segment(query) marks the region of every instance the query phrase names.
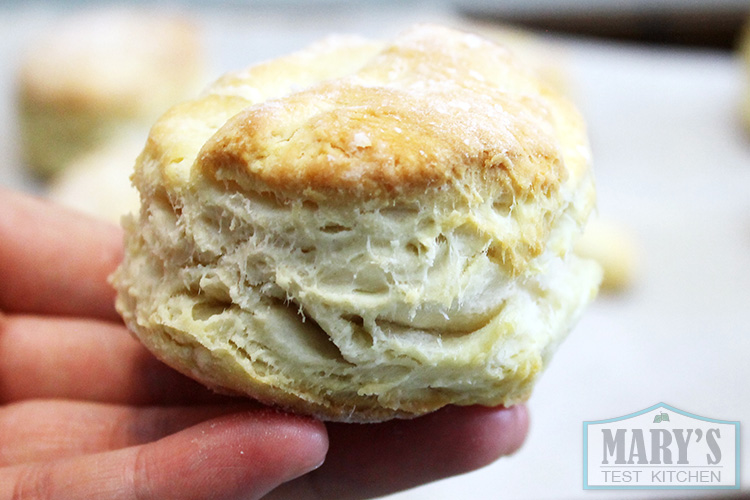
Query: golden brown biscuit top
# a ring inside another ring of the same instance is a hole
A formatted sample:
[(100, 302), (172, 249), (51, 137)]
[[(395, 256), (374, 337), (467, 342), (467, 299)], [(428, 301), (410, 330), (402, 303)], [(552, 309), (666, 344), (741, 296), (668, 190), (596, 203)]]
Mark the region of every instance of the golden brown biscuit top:
[[(212, 179), (235, 182), (244, 189), (270, 191), (281, 196), (359, 199), (397, 195), (447, 185), (511, 192), (514, 197), (551, 192), (570, 174), (581, 175), (587, 166), (577, 150), (576, 140), (583, 136), (581, 120), (569, 105), (552, 94), (505, 49), (473, 35), (433, 26), (419, 26), (381, 47), (359, 41), (336, 47), (329, 44), (316, 57), (310, 53), (284, 59), (221, 80), (203, 100), (216, 100), (216, 95), (235, 94), (248, 100), (243, 110), (234, 101), (233, 116), (205, 141), (193, 167)], [(171, 135), (181, 112), (154, 130)], [(305, 75), (304, 68), (309, 67), (316, 80), (295, 85), (293, 79)], [(197, 102), (183, 108), (188, 115), (206, 103)], [(278, 83), (278, 87), (269, 86), (268, 76)], [(575, 129), (572, 135), (565, 128)]]

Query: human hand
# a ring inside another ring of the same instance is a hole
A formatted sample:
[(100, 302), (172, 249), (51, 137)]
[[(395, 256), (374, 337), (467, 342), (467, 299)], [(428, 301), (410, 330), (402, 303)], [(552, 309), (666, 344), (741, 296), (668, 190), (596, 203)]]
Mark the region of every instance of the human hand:
[(111, 499), (216, 499), (259, 498), (270, 492), (272, 498), (362, 498), (383, 495), (477, 468), (518, 449), (525, 437), (528, 421), (525, 408), (450, 407), (418, 419), (377, 424), (327, 424), (267, 408), (251, 400), (219, 396), (161, 364), (129, 334), (113, 308), (114, 294), (106, 279), (121, 259), (121, 230), (36, 199), (0, 188), (0, 477), (0, 498)]

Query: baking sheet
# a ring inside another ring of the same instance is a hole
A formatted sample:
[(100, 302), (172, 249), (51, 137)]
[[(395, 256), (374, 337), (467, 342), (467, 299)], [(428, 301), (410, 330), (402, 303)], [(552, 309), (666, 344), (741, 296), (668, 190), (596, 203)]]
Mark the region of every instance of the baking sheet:
[[(635, 284), (622, 294), (600, 296), (557, 353), (530, 401), (532, 424), (528, 440), (520, 452), (479, 471), (391, 496), (395, 499), (510, 499), (611, 498), (609, 493), (582, 490), (582, 422), (625, 415), (662, 402), (695, 414), (721, 419), (745, 421), (750, 415), (750, 397), (744, 387), (750, 377), (750, 166), (750, 141), (739, 124), (738, 109), (744, 77), (737, 60), (730, 53), (658, 48), (560, 38), (548, 40), (562, 56), (557, 60), (572, 97), (579, 103), (589, 125), (599, 189), (599, 212), (631, 234), (639, 256)], [(355, 32), (373, 36), (388, 36), (415, 21), (455, 21), (452, 11), (396, 4), (367, 11), (344, 9), (312, 16), (307, 13), (225, 12), (202, 13), (207, 42), (217, 73), (288, 52), (332, 31)], [(42, 188), (26, 175), (19, 160), (14, 98), (14, 71), (25, 44), (57, 13), (39, 8), (20, 7), (4, 13), (0, 23), (0, 185), (42, 193)], [(706, 495), (697, 491), (621, 491), (616, 498), (671, 498)], [(741, 443), (742, 477), (750, 477), (744, 436)]]

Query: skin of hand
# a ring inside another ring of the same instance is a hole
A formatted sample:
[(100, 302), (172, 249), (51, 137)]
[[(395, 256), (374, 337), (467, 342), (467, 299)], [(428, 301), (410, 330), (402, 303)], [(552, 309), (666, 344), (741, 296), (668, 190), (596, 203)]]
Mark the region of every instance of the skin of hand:
[(37, 198), (0, 188), (0, 477), (0, 498), (47, 499), (241, 499), (264, 498), (335, 499), (366, 498), (383, 495), (479, 468), (520, 448), (528, 429), (526, 408), (449, 407), (421, 418), (374, 424), (331, 424), (274, 410), (251, 400), (217, 395), (160, 363), (130, 335), (113, 307), (114, 292), (106, 280), (122, 258), (122, 234), (118, 227), (72, 212)]

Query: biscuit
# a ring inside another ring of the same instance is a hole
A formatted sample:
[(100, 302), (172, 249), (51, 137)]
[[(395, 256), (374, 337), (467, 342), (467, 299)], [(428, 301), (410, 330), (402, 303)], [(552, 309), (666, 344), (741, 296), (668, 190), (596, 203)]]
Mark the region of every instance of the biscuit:
[(132, 177), (142, 199), (140, 214), (125, 220), (125, 260), (112, 278), (118, 292), (116, 305), (130, 329), (165, 363), (221, 392), (248, 395), (269, 404), (332, 421), (370, 422), (418, 416), (448, 405), (511, 405), (525, 400), (554, 350), (595, 295), (602, 272), (596, 263), (579, 258), (571, 250), (594, 204), (595, 192), (584, 122), (571, 103), (546, 86), (506, 49), (474, 35), (437, 26), (416, 26), (386, 43), (351, 37), (332, 37), (294, 54), (223, 77), (201, 97), (172, 108), (154, 126)]
[(146, 9), (135, 9), (110, 7), (84, 11), (58, 18), (44, 34), (32, 42), (23, 56), (18, 77), (18, 100), (20, 132), (25, 163), (38, 177), (47, 178), (63, 168), (76, 157), (99, 147), (123, 133), (139, 130), (148, 131), (148, 127), (170, 106), (195, 94), (205, 83), (206, 68), (199, 31), (196, 26), (182, 15)]
[(119, 225), (122, 215), (138, 211), (140, 204), (139, 196), (129, 179), (137, 156), (143, 146), (144, 139), (142, 134), (126, 134), (87, 153), (75, 157), (66, 167), (49, 180), (45, 193), (47, 197), (57, 203), (90, 215)]
[(594, 260), (599, 263), (603, 271), (601, 286), (601, 292), (618, 293), (623, 292), (632, 288), (638, 275), (638, 255), (637, 240), (630, 230), (618, 221), (605, 218), (598, 217), (590, 220), (581, 238), (575, 243), (574, 250), (579, 256)]

